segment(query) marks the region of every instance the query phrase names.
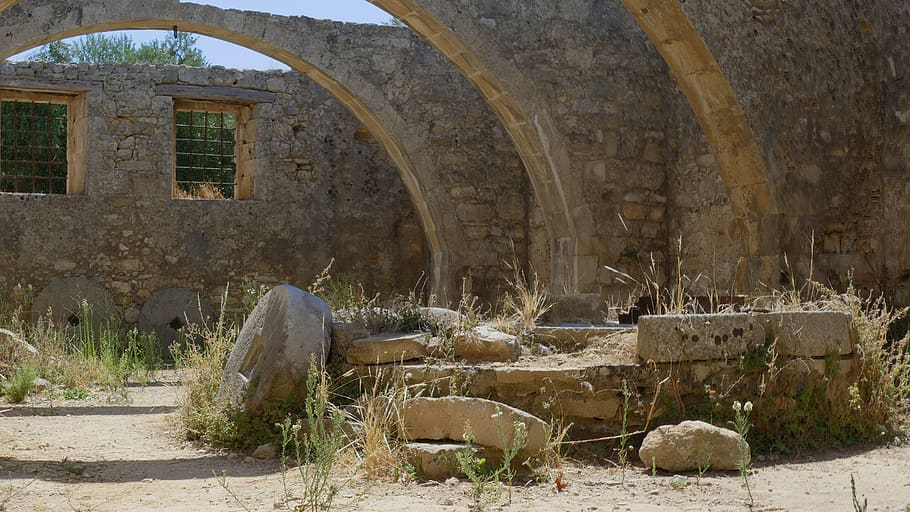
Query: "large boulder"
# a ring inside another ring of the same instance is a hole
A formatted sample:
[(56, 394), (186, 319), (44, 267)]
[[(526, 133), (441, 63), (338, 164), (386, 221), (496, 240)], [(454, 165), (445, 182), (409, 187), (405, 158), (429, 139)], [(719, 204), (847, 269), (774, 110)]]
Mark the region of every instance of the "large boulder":
[(455, 396), (440, 398), (432, 398), (422, 397), (409, 400), (403, 405), (401, 412), (402, 436), (408, 440), (447, 440), (459, 442), (464, 441), (465, 429), (470, 428), (476, 444), (487, 447), (503, 450), (507, 445), (511, 447), (514, 441), (514, 423), (519, 422), (524, 424), (527, 434), (527, 438), (522, 452), (532, 455), (539, 453), (548, 445), (548, 426), (544, 421), (526, 412), (501, 403), (485, 399)]
[[(707, 467), (713, 470), (737, 470), (740, 462), (740, 452), (739, 445), (742, 437), (736, 432), (700, 421), (684, 421), (677, 425), (663, 425), (648, 433), (638, 451), (642, 463), (649, 467), (653, 464), (658, 468), (671, 472), (692, 471)], [(750, 451), (746, 443), (746, 463), (750, 462)]]
[(320, 298), (289, 285), (281, 285), (269, 291), (256, 306), (243, 326), (225, 368), (225, 374), (219, 390), (219, 399), (242, 406), (250, 413), (257, 413), (265, 403), (285, 400), (303, 392), (303, 384), (313, 359), (321, 370), (331, 347), (332, 314), (329, 307)]

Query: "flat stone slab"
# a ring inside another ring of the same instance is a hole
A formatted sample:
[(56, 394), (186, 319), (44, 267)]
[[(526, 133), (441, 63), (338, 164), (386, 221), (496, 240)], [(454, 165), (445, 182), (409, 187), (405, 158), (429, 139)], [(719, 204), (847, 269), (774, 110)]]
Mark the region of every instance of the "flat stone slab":
[(407, 400), (401, 410), (402, 436), (408, 440), (440, 440), (463, 441), (466, 429), (470, 428), (476, 444), (501, 450), (507, 445), (511, 446), (514, 441), (513, 423), (520, 422), (525, 425), (528, 434), (523, 453), (537, 454), (547, 446), (548, 438), (548, 426), (544, 421), (528, 413), (505, 404), (485, 399), (454, 396), (439, 398), (429, 398), (423, 397)]
[(658, 362), (693, 361), (736, 358), (751, 348), (774, 344), (776, 351), (782, 355), (802, 357), (824, 357), (830, 354), (846, 355), (852, 353), (853, 338), (850, 314), (824, 311), (812, 312), (800, 312), (752, 313), (642, 316), (639, 320), (637, 350), (640, 359)]
[(347, 361), (351, 364), (378, 364), (414, 360), (428, 356), (427, 346), (429, 337), (426, 333), (387, 333), (354, 340), (347, 349)]
[(635, 329), (632, 325), (622, 326), (616, 325), (587, 326), (583, 325), (559, 326), (535, 326), (532, 330), (532, 338), (535, 342), (555, 347), (561, 350), (575, 350), (582, 349), (588, 345), (589, 341), (595, 338), (606, 336)]
[(590, 293), (588, 294), (560, 294), (549, 296), (552, 305), (549, 311), (544, 314), (544, 319), (549, 323), (555, 324), (566, 323), (576, 323), (593, 324), (603, 322), (603, 299), (599, 293)]

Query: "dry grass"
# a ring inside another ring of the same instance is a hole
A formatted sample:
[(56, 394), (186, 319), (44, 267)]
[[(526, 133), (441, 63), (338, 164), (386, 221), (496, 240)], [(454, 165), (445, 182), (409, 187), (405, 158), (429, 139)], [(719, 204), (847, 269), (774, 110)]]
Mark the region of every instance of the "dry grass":
[(384, 478), (391, 477), (398, 479), (402, 476), (405, 459), (398, 436), (400, 429), (400, 414), (401, 406), (408, 396), (408, 389), (404, 384), (386, 383), (379, 372), (370, 391), (361, 396), (354, 405), (357, 419), (352, 423), (357, 434), (357, 445), (362, 457), (362, 469), (371, 478)]
[(508, 265), (513, 274), (507, 280), (510, 290), (502, 297), (502, 309), (506, 314), (506, 323), (517, 324), (523, 333), (531, 331), (541, 317), (553, 307), (548, 294), (533, 267), (530, 271), (530, 277), (521, 269), (518, 260), (514, 258)]
[(183, 199), (207, 199), (222, 200), (227, 198), (219, 188), (210, 183), (202, 183), (192, 185), (189, 190), (187, 190), (179, 186), (174, 189), (174, 198)]
[(188, 344), (182, 352), (173, 354), (178, 367), (189, 371), (182, 373), (181, 379), (185, 389), (185, 393), (180, 410), (182, 422), (189, 438), (203, 440), (216, 445), (232, 445), (236, 436), (236, 431), (226, 406), (217, 400), (218, 391), (224, 375), (224, 367), (232, 349), (237, 333), (236, 328), (228, 323), (226, 316), (228, 291), (225, 289), (218, 318), (214, 324), (194, 327), (188, 337), (204, 340), (202, 344)]

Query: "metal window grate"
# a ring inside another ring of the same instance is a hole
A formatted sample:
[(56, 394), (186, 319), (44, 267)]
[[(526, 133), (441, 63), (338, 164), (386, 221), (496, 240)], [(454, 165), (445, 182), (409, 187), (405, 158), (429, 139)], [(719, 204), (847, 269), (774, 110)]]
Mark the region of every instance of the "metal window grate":
[(0, 192), (59, 194), (67, 194), (67, 104), (17, 100), (13, 101), (0, 101)]
[(185, 110), (177, 110), (176, 115), (176, 185), (178, 190), (190, 196), (199, 197), (202, 190), (214, 188), (223, 198), (234, 198), (236, 168), (235, 147), (235, 117), (232, 113)]

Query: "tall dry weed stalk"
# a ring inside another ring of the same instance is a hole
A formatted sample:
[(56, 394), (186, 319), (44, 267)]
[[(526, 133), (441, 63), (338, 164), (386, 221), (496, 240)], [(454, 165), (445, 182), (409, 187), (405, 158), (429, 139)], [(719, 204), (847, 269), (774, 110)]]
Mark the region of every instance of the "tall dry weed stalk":
[(205, 324), (191, 328), (187, 338), (204, 340), (201, 344), (189, 343), (182, 351), (178, 350), (173, 355), (178, 368), (185, 370), (180, 376), (185, 389), (181, 410), (181, 418), (189, 438), (201, 440), (222, 445), (234, 436), (232, 423), (225, 405), (218, 402), (217, 395), (224, 373), (224, 367), (232, 349), (238, 331), (228, 320), (228, 288), (222, 296), (219, 314), (214, 324)]
[(400, 478), (405, 461), (398, 435), (401, 421), (400, 415), (401, 407), (409, 395), (408, 387), (402, 382), (386, 381), (381, 369), (375, 377), (371, 389), (360, 397), (355, 404), (355, 415), (354, 428), (357, 433), (357, 443), (362, 455), (362, 468), (370, 478), (382, 478), (392, 476)]
[(629, 303), (633, 303), (633, 297), (650, 297), (653, 307), (651, 314), (684, 314), (697, 313), (700, 307), (692, 292), (706, 277), (700, 273), (692, 278), (683, 273), (682, 248), (682, 237), (676, 240), (676, 252), (674, 281), (668, 285), (664, 285), (663, 271), (659, 262), (652, 252), (647, 266), (641, 266), (639, 273), (641, 277), (637, 278), (628, 273), (606, 265), (603, 267), (614, 274), (616, 281), (629, 288)]
[(532, 267), (527, 275), (520, 265), (516, 257), (514, 255), (512, 261), (507, 265), (513, 274), (507, 279), (509, 290), (503, 297), (502, 301), (503, 307), (508, 316), (507, 320), (518, 325), (522, 332), (528, 332), (534, 328), (540, 318), (550, 310), (553, 306), (544, 286), (539, 279), (537, 272)]

